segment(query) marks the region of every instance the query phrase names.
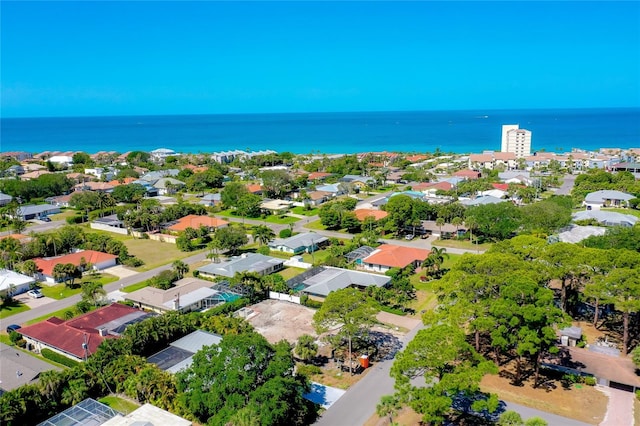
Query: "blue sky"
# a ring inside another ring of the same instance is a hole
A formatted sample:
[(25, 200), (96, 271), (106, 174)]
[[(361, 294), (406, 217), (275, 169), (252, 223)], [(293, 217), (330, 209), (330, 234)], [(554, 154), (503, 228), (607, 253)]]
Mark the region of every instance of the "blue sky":
[(2, 117), (277, 112), (357, 111), (605, 107), (640, 107), (640, 2), (187, 2), (1, 2), (1, 111)]

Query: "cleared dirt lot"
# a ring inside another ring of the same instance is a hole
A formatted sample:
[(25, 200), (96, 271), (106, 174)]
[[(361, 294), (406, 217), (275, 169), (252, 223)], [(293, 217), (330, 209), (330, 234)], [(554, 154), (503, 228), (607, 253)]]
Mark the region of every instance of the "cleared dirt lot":
[(255, 312), (247, 318), (250, 324), (272, 344), (284, 339), (291, 343), (295, 343), (300, 336), (304, 334), (316, 336), (312, 323), (315, 310), (292, 303), (274, 300), (266, 300), (247, 308)]

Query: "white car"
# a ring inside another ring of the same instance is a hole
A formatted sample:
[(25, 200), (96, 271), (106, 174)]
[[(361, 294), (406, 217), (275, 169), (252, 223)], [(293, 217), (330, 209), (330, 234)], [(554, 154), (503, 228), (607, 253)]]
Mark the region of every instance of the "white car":
[(27, 293), (30, 297), (35, 298), (35, 299), (44, 297), (40, 290), (36, 289), (32, 289), (34, 290), (29, 290)]

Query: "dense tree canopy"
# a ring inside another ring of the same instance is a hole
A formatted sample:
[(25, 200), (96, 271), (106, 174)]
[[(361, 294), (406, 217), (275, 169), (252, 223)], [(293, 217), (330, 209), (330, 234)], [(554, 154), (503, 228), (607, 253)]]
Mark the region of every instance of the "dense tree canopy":
[(306, 376), (294, 375), (294, 363), (289, 344), (284, 341), (272, 346), (258, 333), (245, 333), (238, 335), (226, 335), (220, 344), (205, 348), (194, 355), (193, 364), (187, 369), (177, 374), (177, 384), (182, 404), (201, 422), (213, 425), (227, 424), (231, 418), (246, 407), (250, 407), (250, 417), (255, 419), (257, 424), (266, 425), (299, 425), (310, 424), (315, 417), (312, 403), (301, 396), (310, 389)]

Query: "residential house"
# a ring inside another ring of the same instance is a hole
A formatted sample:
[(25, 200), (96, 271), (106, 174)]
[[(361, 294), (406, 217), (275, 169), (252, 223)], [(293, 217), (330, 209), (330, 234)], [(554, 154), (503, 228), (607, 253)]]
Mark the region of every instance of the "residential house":
[(181, 155), (177, 153), (174, 150), (165, 148), (159, 148), (149, 152), (151, 161), (158, 163), (164, 163), (165, 159), (170, 156), (172, 156)]
[(462, 178), (466, 180), (475, 180), (480, 178), (481, 177), (481, 173), (479, 171), (467, 169), (463, 169), (465, 170), (460, 170), (454, 173), (453, 176)]
[(47, 170), (35, 170), (37, 171), (33, 171), (22, 174), (20, 177), (21, 180), (27, 180), (36, 179), (43, 175), (52, 173)]
[(375, 178), (369, 176), (353, 175), (346, 175), (339, 181), (351, 184), (361, 190), (367, 186), (374, 186), (376, 182)]
[(158, 195), (170, 195), (174, 194), (186, 184), (179, 180), (168, 177), (164, 177), (166, 178), (161, 178), (156, 181), (152, 186), (158, 190)]
[(167, 230), (178, 233), (182, 232), (188, 228), (198, 229), (201, 227), (205, 227), (210, 232), (229, 226), (229, 222), (215, 217), (196, 215), (188, 215), (182, 218), (181, 218), (166, 228)]
[(311, 182), (322, 181), (331, 176), (332, 176), (332, 173), (322, 172), (313, 172), (309, 174), (307, 179)]
[(429, 250), (395, 245), (391, 244), (383, 244), (368, 256), (361, 261), (361, 266), (363, 269), (377, 272), (385, 272), (392, 268), (404, 268), (410, 265), (418, 268), (431, 252)]
[(583, 203), (587, 210), (599, 210), (604, 207), (627, 207), (629, 200), (635, 198), (635, 196), (624, 192), (613, 190), (600, 190), (587, 194)]
[(145, 404), (124, 416), (118, 415), (105, 422), (100, 426), (151, 426), (155, 425), (186, 426), (192, 426), (192, 422), (167, 411), (157, 407), (149, 403)]
[(508, 199), (501, 198), (491, 195), (487, 195), (485, 196), (479, 196), (473, 199), (466, 199), (460, 198), (459, 200), (460, 204), (464, 205), (468, 207), (473, 206), (491, 204), (495, 204), (503, 202), (508, 202)]
[(123, 235), (127, 235), (128, 231), (124, 221), (118, 219), (117, 214), (115, 214), (97, 218), (90, 222), (90, 228), (104, 231), (111, 232)]
[(89, 181), (87, 182), (83, 182), (78, 184), (74, 186), (74, 191), (91, 191), (98, 192), (109, 193), (113, 192), (114, 187), (111, 183), (107, 182), (99, 182)]
[(233, 278), (237, 273), (248, 272), (254, 272), (263, 276), (276, 272), (284, 268), (284, 259), (281, 259), (256, 253), (246, 253), (242, 255), (220, 263), (213, 263), (201, 267), (196, 270), (203, 276), (216, 277), (222, 277)]
[(319, 191), (326, 192), (330, 193), (334, 197), (341, 195), (345, 193), (345, 192), (344, 188), (339, 184), (335, 183), (334, 184), (330, 184), (320, 185), (316, 186), (316, 190)]
[(247, 184), (246, 187), (249, 193), (251, 193), (257, 195), (262, 195), (263, 193), (263, 187), (259, 184)]
[(638, 221), (638, 217), (634, 216), (610, 211), (592, 210), (587, 210), (583, 211), (577, 212), (572, 215), (574, 222), (585, 221), (595, 221), (606, 226), (614, 226), (633, 227)]
[(204, 331), (197, 330), (173, 342), (165, 349), (147, 358), (147, 362), (153, 364), (157, 365), (160, 369), (174, 374), (189, 367), (192, 363), (194, 354), (201, 350), (205, 346), (219, 345), (222, 340), (222, 336)]
[(220, 203), (221, 201), (221, 194), (219, 193), (215, 193), (211, 194), (207, 194), (202, 197), (199, 203), (207, 207), (212, 207)]
[(47, 204), (42, 204), (40, 205), (21, 205), (17, 210), (17, 215), (19, 219), (26, 220), (39, 219), (48, 215), (60, 213), (60, 207), (54, 206)]
[(20, 176), (26, 173), (25, 168), (21, 165), (12, 165), (5, 170), (5, 175), (8, 176)]
[(194, 278), (184, 278), (174, 283), (174, 287), (164, 290), (153, 287), (146, 287), (136, 291), (126, 294), (123, 299), (131, 302), (140, 309), (149, 310), (160, 313), (175, 311), (185, 312), (196, 311), (209, 308), (226, 302), (225, 298), (221, 296), (219, 291), (212, 289), (214, 283), (210, 281)]
[(284, 213), (290, 209), (293, 205), (293, 201), (281, 200), (265, 200), (260, 204), (260, 208), (264, 211), (270, 214), (280, 214)]
[(13, 199), (13, 197), (11, 196), (0, 192), (0, 206), (4, 206), (10, 203)]
[(10, 235), (6, 235), (0, 236), (0, 240), (2, 240), (8, 238), (12, 238), (16, 240), (21, 244), (23, 245), (28, 243), (32, 241), (33, 237), (29, 236), (30, 235), (18, 234), (8, 234)]
[(507, 170), (515, 169), (517, 167), (516, 154), (512, 152), (500, 152), (486, 151), (481, 154), (470, 154), (468, 162), (468, 169), (477, 170), (487, 169), (492, 170), (496, 168), (503, 168)]
[(32, 158), (32, 153), (24, 151), (6, 151), (1, 153), (0, 152), (0, 156), (7, 158), (12, 158), (18, 161), (22, 161), (27, 160)]
[(58, 207), (69, 207), (70, 205), (70, 200), (73, 194), (72, 192), (72, 194), (50, 197), (45, 198), (45, 202)]
[(323, 245), (327, 243), (329, 239), (319, 234), (312, 232), (306, 232), (283, 239), (276, 239), (269, 243), (270, 249), (292, 254), (300, 254), (300, 253), (316, 251)]
[(18, 348), (9, 346), (3, 343), (0, 343), (0, 374), (0, 396), (4, 393), (25, 385), (37, 383), (39, 376), (42, 372), (52, 370), (61, 371), (61, 368), (55, 366), (36, 357), (27, 356)]
[(371, 286), (386, 287), (390, 282), (392, 278), (385, 275), (374, 274), (365, 272), (325, 266), (320, 266), (293, 278), (287, 282), (287, 286), (292, 289), (296, 289), (316, 300), (322, 300), (327, 297), (330, 292), (350, 287), (361, 289), (361, 290)]
[(80, 268), (82, 264), (91, 265), (92, 269), (99, 271), (112, 266), (116, 265), (118, 256), (93, 250), (82, 250), (72, 253), (56, 257), (46, 258), (36, 258), (34, 261), (39, 271), (37, 277), (40, 281), (44, 281), (51, 284), (56, 284), (53, 274), (53, 270), (56, 264), (72, 264)]
[(101, 180), (108, 181), (112, 180), (115, 176), (114, 170), (107, 168), (107, 169), (100, 167), (94, 168), (85, 168), (84, 173), (91, 176)]
[(162, 170), (153, 171), (143, 174), (139, 179), (148, 182), (152, 184), (158, 180), (165, 177), (174, 177), (178, 175), (180, 171), (177, 169), (164, 169)]
[(77, 361), (82, 361), (96, 352), (98, 347), (104, 340), (119, 337), (129, 324), (137, 323), (148, 317), (150, 314), (122, 304), (115, 303), (66, 321), (56, 317), (52, 317), (46, 320), (20, 329), (20, 333), (27, 342), (27, 347), (38, 352), (46, 348)]
[(6, 269), (0, 269), (0, 295), (5, 296), (13, 296), (27, 292), (36, 281), (35, 278)]
[(333, 197), (333, 193), (325, 191), (311, 191), (307, 193), (308, 199), (304, 200), (304, 203), (313, 206), (318, 206), (328, 201)]

